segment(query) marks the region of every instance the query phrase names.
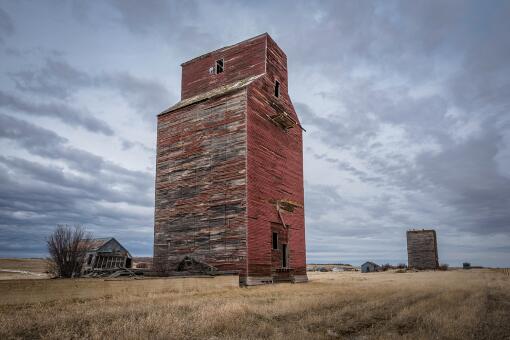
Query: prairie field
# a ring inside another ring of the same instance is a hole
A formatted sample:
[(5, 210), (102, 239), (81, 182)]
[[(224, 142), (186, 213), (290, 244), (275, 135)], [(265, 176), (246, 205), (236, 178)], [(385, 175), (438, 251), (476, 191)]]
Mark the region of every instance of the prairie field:
[[(28, 338), (153, 339), (359, 339), (510, 339), (510, 277), (506, 271), (479, 269), (463, 271), (398, 273), (394, 272), (368, 273), (351, 272), (329, 273), (309, 273), (310, 282), (303, 284), (282, 284), (240, 288), (226, 281), (222, 284), (203, 284), (220, 278), (191, 282), (177, 287), (174, 280), (158, 281), (158, 289), (151, 289), (151, 280), (122, 280), (105, 295), (98, 298), (77, 297), (66, 293), (79, 288), (78, 282), (90, 282), (98, 290), (109, 281), (99, 279), (79, 280), (38, 280), (39, 286), (29, 286), (29, 280), (17, 280), (17, 290), (25, 290), (27, 302), (0, 304), (0, 339)], [(44, 293), (39, 284), (60, 281), (58, 291), (63, 293), (59, 299), (33, 303), (34, 294)], [(0, 297), (10, 292), (0, 286)]]
[(36, 258), (31, 259), (23, 258), (0, 258), (0, 280), (30, 279), (42, 279), (49, 278), (49, 276), (46, 272), (48, 267), (47, 268), (47, 263), (44, 259)]

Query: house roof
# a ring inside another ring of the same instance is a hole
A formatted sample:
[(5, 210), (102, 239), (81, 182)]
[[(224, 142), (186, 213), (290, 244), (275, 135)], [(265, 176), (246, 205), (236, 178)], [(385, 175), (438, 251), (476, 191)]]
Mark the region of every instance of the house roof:
[(121, 248), (130, 256), (128, 257), (132, 257), (128, 250), (119, 242), (114, 238), (112, 237), (108, 237), (104, 238), (97, 238), (88, 240), (88, 245), (90, 245), (90, 249), (88, 251), (94, 252), (95, 251), (99, 251), (107, 244), (112, 240), (118, 244), (120, 248)]
[(375, 263), (370, 261), (368, 261), (364, 263), (363, 262), (362, 266), (369, 264), (371, 264), (375, 266), (380, 266)]
[(108, 237), (106, 238), (99, 238), (91, 239), (87, 241), (88, 246), (90, 246), (90, 250), (93, 251), (100, 249), (103, 246), (111, 240), (115, 238), (111, 237)]
[(231, 92), (239, 90), (246, 87), (256, 80), (265, 74), (261, 74), (259, 75), (253, 76), (240, 80), (221, 86), (211, 90), (180, 101), (174, 105), (160, 113), (159, 116), (193, 104), (212, 98), (221, 96)]

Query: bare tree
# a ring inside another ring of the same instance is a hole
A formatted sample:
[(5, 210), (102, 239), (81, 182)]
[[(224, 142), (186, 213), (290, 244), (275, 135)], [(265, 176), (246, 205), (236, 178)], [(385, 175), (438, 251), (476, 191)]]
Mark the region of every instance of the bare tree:
[(54, 273), (58, 277), (68, 278), (80, 276), (85, 257), (91, 246), (90, 240), (91, 236), (82, 226), (76, 225), (73, 227), (66, 225), (58, 225), (53, 233), (48, 237), (47, 241), (48, 251), (50, 255), (49, 267), (49, 271)]

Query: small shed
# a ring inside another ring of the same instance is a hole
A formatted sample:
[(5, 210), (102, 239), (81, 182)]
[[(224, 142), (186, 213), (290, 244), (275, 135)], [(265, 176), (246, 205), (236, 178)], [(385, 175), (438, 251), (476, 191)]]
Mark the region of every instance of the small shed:
[(98, 238), (89, 240), (87, 245), (88, 251), (85, 257), (85, 262), (83, 266), (83, 272), (90, 272), (94, 270), (121, 268), (132, 268), (132, 257), (128, 250), (121, 245), (115, 238), (110, 237), (108, 238)]
[(378, 271), (378, 270), (380, 266), (372, 262), (368, 261), (361, 265), (361, 272), (363, 273), (374, 272)]

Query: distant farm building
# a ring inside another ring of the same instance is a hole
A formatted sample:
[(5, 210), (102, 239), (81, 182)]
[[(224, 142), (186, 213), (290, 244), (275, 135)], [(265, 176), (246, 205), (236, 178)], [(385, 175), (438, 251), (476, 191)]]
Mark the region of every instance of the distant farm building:
[(134, 268), (143, 269), (151, 269), (152, 267), (152, 257), (134, 257), (132, 261), (133, 262), (133, 266)]
[(380, 266), (372, 262), (369, 261), (364, 263), (361, 266), (361, 272), (364, 273), (375, 272), (379, 270)]
[(281, 281), (300, 282), (307, 281), (306, 268), (303, 177), (302, 128), (288, 92), (286, 55), (267, 33), (248, 40), (207, 53), (182, 64), (181, 101), (158, 115), (154, 251), (154, 270), (163, 275), (178, 275), (179, 271), (194, 272), (202, 270), (239, 273), (241, 284), (251, 285)]
[(408, 268), (423, 270), (421, 269), (435, 269), (439, 267), (436, 232), (433, 230), (427, 230), (424, 229), (420, 230), (411, 230), (407, 231)]
[(100, 269), (129, 268), (132, 266), (132, 255), (114, 238), (99, 238), (90, 240), (88, 244), (89, 249), (85, 257), (85, 262), (82, 271), (87, 272)]

